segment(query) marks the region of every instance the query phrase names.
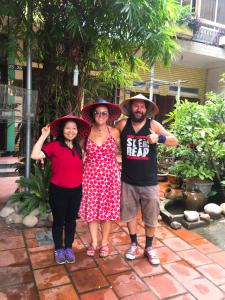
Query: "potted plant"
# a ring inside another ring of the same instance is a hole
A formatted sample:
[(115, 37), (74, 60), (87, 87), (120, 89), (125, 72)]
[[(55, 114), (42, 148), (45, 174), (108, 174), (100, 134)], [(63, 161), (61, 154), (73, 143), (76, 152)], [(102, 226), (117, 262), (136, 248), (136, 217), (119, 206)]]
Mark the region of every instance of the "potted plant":
[(206, 95), (208, 99), (204, 104), (200, 104), (197, 102), (190, 102), (186, 100), (176, 103), (175, 110), (168, 114), (167, 122), (170, 122), (169, 129), (179, 138), (179, 146), (173, 149), (176, 161), (170, 170), (184, 179), (187, 185), (192, 183), (206, 195), (208, 194), (208, 189), (207, 191), (199, 185), (204, 183), (208, 187), (212, 187), (214, 178), (220, 174), (219, 166), (221, 161), (224, 161), (225, 155), (225, 101), (221, 95), (217, 95), (213, 93), (210, 93)]
[(158, 171), (157, 178), (158, 176), (158, 181), (163, 181), (167, 180), (168, 172), (168, 170), (173, 163), (174, 161), (173, 153), (170, 150), (170, 149), (163, 144), (158, 144), (157, 149), (157, 161)]

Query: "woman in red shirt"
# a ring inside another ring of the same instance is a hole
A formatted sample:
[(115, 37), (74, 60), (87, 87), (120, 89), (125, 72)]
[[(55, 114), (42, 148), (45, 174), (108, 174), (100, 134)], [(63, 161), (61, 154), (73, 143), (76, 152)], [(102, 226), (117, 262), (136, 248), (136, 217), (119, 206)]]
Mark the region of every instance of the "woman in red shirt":
[[(48, 125), (42, 128), (42, 133), (38, 140), (34, 146), (31, 154), (31, 158), (37, 160), (41, 160), (47, 157), (51, 160), (52, 166), (52, 175), (50, 180), (49, 201), (53, 216), (52, 234), (55, 246), (55, 252), (54, 250), (55, 259), (58, 264), (71, 263), (75, 261), (75, 257), (72, 250), (72, 246), (74, 239), (76, 224), (76, 219), (79, 208), (82, 195), (82, 171), (83, 167), (82, 160), (82, 154), (78, 139), (88, 135), (90, 131), (90, 127), (87, 122), (77, 117), (69, 115), (56, 119)], [(43, 146), (44, 142), (50, 133), (57, 139)], [(63, 229), (64, 231), (64, 243), (63, 240)]]

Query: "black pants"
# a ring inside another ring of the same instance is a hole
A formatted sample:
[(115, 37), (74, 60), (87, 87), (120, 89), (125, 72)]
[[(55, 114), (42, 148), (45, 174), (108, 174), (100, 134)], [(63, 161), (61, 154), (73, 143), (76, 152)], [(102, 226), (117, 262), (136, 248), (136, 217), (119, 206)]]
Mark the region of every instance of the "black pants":
[[(52, 212), (53, 216), (53, 220), (52, 233), (55, 246), (55, 249), (59, 249), (64, 247), (67, 248), (71, 248), (74, 238), (76, 227), (76, 220), (80, 205), (82, 194), (82, 186), (74, 188), (64, 188), (51, 184), (50, 187), (50, 193), (49, 197), (50, 205)], [(64, 230), (64, 246), (63, 243), (63, 228)]]

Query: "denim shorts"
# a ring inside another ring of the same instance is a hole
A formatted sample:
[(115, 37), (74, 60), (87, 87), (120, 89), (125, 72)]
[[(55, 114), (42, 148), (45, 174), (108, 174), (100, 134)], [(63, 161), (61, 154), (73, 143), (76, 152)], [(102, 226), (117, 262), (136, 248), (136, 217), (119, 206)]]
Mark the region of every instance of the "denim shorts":
[(158, 217), (160, 213), (160, 206), (159, 189), (159, 185), (149, 186), (136, 186), (132, 185), (122, 182), (121, 191), (121, 221), (127, 222), (131, 221), (136, 218), (139, 209), (141, 209), (142, 215), (142, 219), (145, 224), (151, 227), (157, 227), (158, 223)]

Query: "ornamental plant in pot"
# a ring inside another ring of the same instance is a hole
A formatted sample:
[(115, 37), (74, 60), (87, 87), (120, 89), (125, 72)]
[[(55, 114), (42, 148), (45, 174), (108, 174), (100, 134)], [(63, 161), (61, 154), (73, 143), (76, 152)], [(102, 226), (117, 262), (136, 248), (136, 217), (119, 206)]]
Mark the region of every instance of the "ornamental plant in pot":
[(214, 178), (220, 176), (220, 162), (225, 160), (225, 99), (220, 95), (211, 93), (206, 95), (208, 99), (204, 104), (200, 104), (197, 102), (190, 102), (186, 100), (176, 103), (174, 111), (168, 114), (169, 129), (179, 138), (179, 145), (175, 148), (172, 149), (176, 158), (176, 162), (170, 169), (173, 174), (176, 174), (182, 177), (185, 182), (187, 189), (190, 188), (190, 184), (192, 184), (204, 193), (207, 198), (208, 191), (197, 183), (205, 183), (209, 187), (212, 187)]
[(157, 175), (158, 181), (163, 181), (167, 180), (168, 174), (168, 170), (171, 165), (173, 165), (174, 161), (174, 156), (172, 152), (170, 151), (169, 147), (167, 147), (163, 144), (158, 144), (157, 147), (157, 159), (158, 173)]

